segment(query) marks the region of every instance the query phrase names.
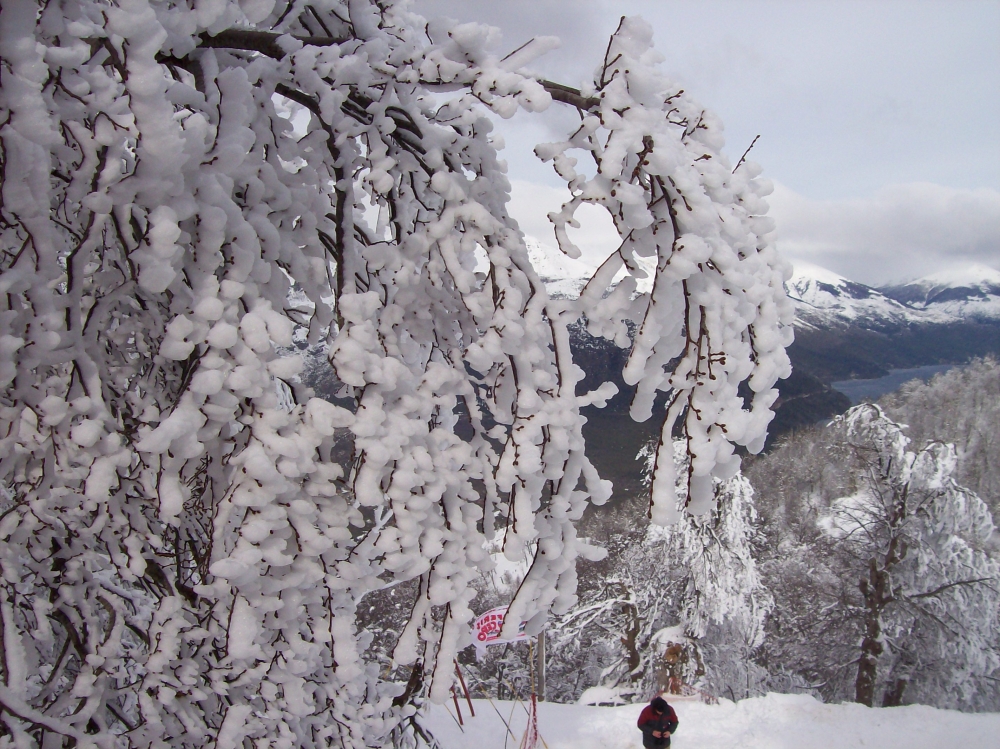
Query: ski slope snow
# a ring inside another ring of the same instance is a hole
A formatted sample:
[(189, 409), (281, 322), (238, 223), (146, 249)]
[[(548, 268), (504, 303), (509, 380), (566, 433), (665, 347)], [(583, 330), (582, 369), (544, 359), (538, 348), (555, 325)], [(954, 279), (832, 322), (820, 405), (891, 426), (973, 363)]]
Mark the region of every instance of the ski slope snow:
[[(763, 697), (710, 705), (681, 698), (669, 699), (678, 714), (679, 727), (672, 741), (672, 749), (948, 749), (995, 749), (1000, 741), (1000, 713), (970, 714), (918, 705), (889, 708), (869, 708), (855, 704), (824, 704), (807, 695), (769, 694)], [(539, 703), (538, 728), (546, 749), (641, 749), (641, 735), (635, 724), (642, 705), (608, 707)], [(460, 702), (464, 724), (461, 729), (454, 715), (455, 705), (433, 706), (425, 722), (443, 749), (518, 749), (525, 728), (527, 711), (522, 703), (473, 700), (476, 716), (471, 718), (466, 702)]]

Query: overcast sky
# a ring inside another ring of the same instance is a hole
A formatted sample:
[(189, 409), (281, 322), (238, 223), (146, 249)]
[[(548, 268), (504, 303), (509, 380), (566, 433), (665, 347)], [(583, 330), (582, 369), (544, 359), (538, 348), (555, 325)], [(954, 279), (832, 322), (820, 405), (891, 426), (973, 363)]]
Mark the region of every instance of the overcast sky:
[[(545, 76), (574, 86), (591, 76), (621, 15), (641, 15), (653, 26), (655, 47), (665, 56), (664, 69), (698, 101), (721, 116), (726, 128), (727, 150), (734, 163), (758, 133), (762, 136), (751, 154), (777, 188), (770, 200), (779, 250), (794, 261), (798, 257), (870, 285), (905, 280), (956, 265), (983, 263), (1000, 269), (1000, 0), (415, 0), (414, 9), (425, 16), (485, 22), (502, 30), (500, 51), (513, 49), (536, 34), (560, 36), (563, 46), (531, 66)], [(529, 153), (533, 143), (553, 139), (560, 120), (573, 114), (555, 110), (543, 118), (520, 114), (502, 127), (514, 190), (512, 211), (525, 231), (553, 244), (544, 214), (560, 201), (559, 180)], [(593, 260), (614, 239), (607, 225), (594, 224), (579, 242)]]

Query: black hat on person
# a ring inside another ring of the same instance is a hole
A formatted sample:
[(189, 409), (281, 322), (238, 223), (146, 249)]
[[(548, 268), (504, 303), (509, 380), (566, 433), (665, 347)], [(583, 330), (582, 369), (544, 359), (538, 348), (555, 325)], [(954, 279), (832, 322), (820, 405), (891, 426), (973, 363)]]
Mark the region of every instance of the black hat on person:
[(666, 701), (658, 696), (654, 697), (650, 704), (653, 710), (658, 713), (662, 713), (665, 712), (668, 706)]

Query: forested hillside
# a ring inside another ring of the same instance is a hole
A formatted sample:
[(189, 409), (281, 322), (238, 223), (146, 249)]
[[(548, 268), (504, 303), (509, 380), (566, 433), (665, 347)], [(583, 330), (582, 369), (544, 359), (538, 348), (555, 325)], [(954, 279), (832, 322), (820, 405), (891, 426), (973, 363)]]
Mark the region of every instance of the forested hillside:
[(887, 396), (881, 401), (887, 413), (895, 419), (908, 425), (908, 433), (914, 442), (923, 443), (938, 440), (954, 444), (959, 456), (956, 480), (975, 492), (989, 504), (995, 519), (1000, 520), (1000, 385), (1000, 366), (995, 359), (976, 360), (967, 367), (953, 369), (936, 377), (928, 383), (913, 381), (904, 385), (899, 392)]

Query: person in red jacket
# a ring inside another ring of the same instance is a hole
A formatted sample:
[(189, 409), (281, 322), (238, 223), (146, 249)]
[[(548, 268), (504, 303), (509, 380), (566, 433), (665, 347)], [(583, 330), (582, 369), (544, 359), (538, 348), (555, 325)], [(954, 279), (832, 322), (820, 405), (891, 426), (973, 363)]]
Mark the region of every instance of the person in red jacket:
[(647, 749), (662, 749), (670, 746), (670, 736), (677, 729), (678, 721), (675, 711), (662, 697), (656, 696), (642, 711), (638, 719), (637, 725), (643, 734), (643, 746)]

